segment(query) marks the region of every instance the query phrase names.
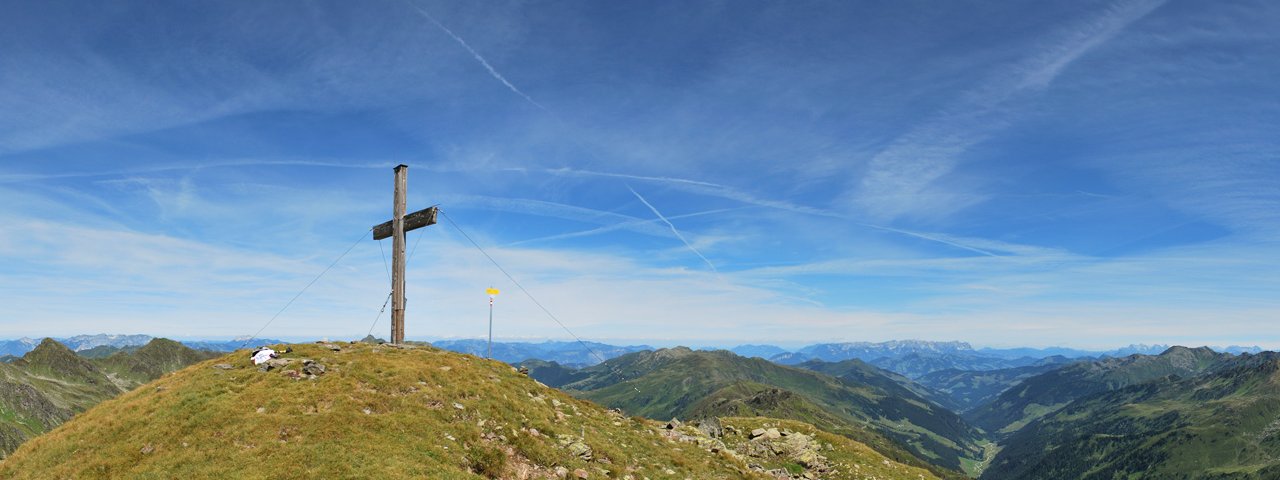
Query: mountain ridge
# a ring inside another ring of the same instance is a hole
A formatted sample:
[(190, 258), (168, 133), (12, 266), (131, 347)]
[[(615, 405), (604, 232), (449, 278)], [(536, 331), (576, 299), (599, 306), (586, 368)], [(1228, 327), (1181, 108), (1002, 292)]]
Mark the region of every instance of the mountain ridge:
[(1266, 352), (1225, 358), (1221, 363), (1190, 377), (1168, 375), (1106, 391), (1096, 392), (1082, 397), (1017, 431), (994, 460), (982, 479), (1120, 478), (1142, 475), (1157, 478), (1280, 478), (1280, 387), (1280, 353)]
[[(587, 375), (559, 387), (578, 396), (637, 415), (653, 418), (685, 417), (698, 413), (701, 401), (738, 383), (766, 385), (799, 394), (852, 429), (867, 429), (891, 438), (914, 455), (946, 468), (960, 470), (967, 460), (982, 457), (982, 436), (956, 414), (885, 379), (879, 381), (881, 386), (840, 379), (822, 373), (780, 365), (758, 358), (744, 358), (726, 350), (696, 351), (684, 347), (630, 353), (599, 365), (582, 369)], [(883, 385), (891, 385), (897, 390), (891, 395)]]

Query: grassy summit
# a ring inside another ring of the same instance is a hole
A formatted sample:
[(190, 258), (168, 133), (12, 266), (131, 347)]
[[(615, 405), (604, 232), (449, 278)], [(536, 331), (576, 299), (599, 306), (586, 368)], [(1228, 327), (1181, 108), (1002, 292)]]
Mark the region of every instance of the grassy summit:
[[(323, 345), (294, 345), (290, 364), (265, 373), (251, 365), (244, 351), (194, 365), (97, 406), (47, 434), (29, 441), (0, 465), (0, 478), (238, 478), (246, 476), (281, 478), (561, 478), (679, 478), (709, 479), (772, 478), (759, 470), (774, 467), (822, 478), (931, 478), (927, 472), (897, 464), (860, 444), (820, 434), (810, 436), (806, 447), (822, 456), (826, 472), (814, 471), (751, 443), (758, 441), (727, 433), (720, 444), (697, 435), (668, 431), (656, 422), (622, 415), (543, 386), (502, 363), (425, 347), (407, 348), (361, 344), (340, 344), (336, 351)], [(749, 446), (775, 456), (760, 459), (721, 446), (726, 443)], [(324, 373), (309, 379), (303, 371), (303, 358), (325, 365)], [(813, 434), (813, 427), (788, 422), (784, 427)], [(726, 424), (762, 421), (725, 419)]]

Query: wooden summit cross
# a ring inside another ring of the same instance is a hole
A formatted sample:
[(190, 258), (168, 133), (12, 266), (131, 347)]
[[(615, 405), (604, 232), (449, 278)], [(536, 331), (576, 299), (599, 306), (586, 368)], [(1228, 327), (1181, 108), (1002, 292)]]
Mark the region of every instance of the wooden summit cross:
[(402, 164), (395, 167), (393, 219), (373, 227), (373, 239), (378, 240), (393, 237), (391, 344), (400, 344), (404, 343), (405, 283), (405, 232), (435, 224), (438, 208), (434, 206), (406, 215), (407, 166)]

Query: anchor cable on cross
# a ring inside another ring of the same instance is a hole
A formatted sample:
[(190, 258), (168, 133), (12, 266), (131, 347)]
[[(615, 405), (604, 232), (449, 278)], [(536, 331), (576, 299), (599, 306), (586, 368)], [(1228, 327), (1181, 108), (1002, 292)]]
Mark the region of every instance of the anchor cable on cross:
[(404, 340), (405, 287), (405, 249), (406, 245), (405, 236), (406, 232), (435, 224), (438, 212), (438, 206), (432, 206), (406, 215), (407, 165), (402, 164), (395, 167), (393, 219), (372, 227), (373, 240), (381, 240), (389, 237), (393, 238), (392, 269), (392, 305), (391, 344), (402, 344)]

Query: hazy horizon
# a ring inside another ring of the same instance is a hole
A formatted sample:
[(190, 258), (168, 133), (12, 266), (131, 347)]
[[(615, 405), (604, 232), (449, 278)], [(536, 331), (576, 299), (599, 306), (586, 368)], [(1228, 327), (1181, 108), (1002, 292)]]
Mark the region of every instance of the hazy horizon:
[[(1210, 347), (1216, 350), (1235, 347), (1246, 348), (1258, 347), (1266, 351), (1280, 351), (1278, 347), (1254, 343), (1248, 344), (1213, 344), (1201, 342), (1167, 342), (1155, 341), (1116, 345), (997, 345), (977, 343), (960, 339), (938, 340), (910, 339), (815, 341), (794, 343), (790, 342), (772, 343), (765, 341), (736, 341), (719, 340), (690, 341), (675, 339), (580, 339), (584, 342), (591, 342), (617, 346), (647, 346), (657, 348), (670, 348), (681, 346), (697, 349), (707, 348), (730, 349), (735, 347), (756, 345), (777, 347), (793, 352), (808, 346), (821, 344), (909, 342), (914, 341), (939, 343), (958, 342), (967, 344), (977, 351), (984, 349), (1002, 350), (1007, 349), (1066, 349), (1100, 353), (1141, 346), (1157, 346)], [(189, 336), (155, 335), (144, 333), (102, 333), (86, 334), (82, 333), (70, 335), (43, 335), (7, 338), (0, 336), (0, 341), (9, 341), (21, 338), (39, 339), (46, 338), (67, 338), (98, 335), (119, 336), (142, 335), (181, 341), (238, 341), (246, 336)], [(365, 335), (353, 334), (346, 336), (266, 336), (257, 338), (297, 343), (305, 343), (321, 341), (350, 341), (362, 339)], [(579, 339), (557, 337), (494, 337), (494, 343), (536, 343), (553, 342), (576, 343)], [(475, 336), (439, 337), (425, 336), (419, 337), (407, 336), (405, 340), (430, 342), (468, 340), (487, 341), (485, 337)], [(387, 335), (380, 335), (375, 332), (374, 337), (385, 339)]]

